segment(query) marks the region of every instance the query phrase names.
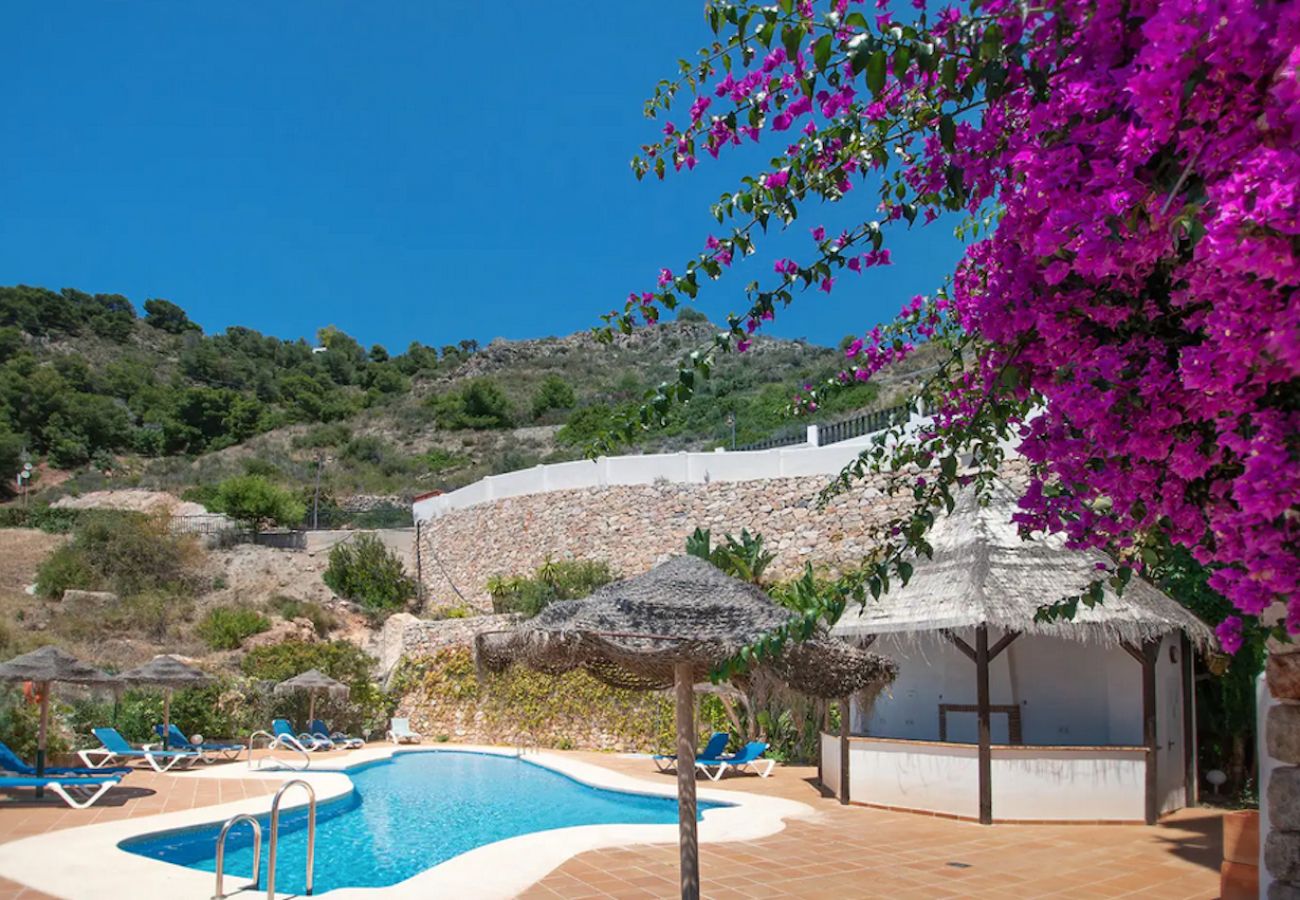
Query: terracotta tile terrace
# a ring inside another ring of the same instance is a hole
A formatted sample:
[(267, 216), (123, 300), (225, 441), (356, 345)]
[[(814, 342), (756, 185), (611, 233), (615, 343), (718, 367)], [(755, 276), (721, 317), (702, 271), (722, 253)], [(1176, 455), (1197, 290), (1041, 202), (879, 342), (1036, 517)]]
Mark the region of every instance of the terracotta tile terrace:
[[(702, 895), (709, 898), (1038, 898), (1217, 898), (1222, 826), (1217, 811), (1191, 808), (1166, 818), (1154, 829), (1136, 825), (979, 825), (930, 816), (842, 805), (818, 791), (813, 768), (778, 767), (771, 778), (733, 777), (707, 787), (772, 794), (806, 803), (816, 811), (812, 818), (789, 821), (783, 832), (755, 841), (701, 846)], [(251, 779), (210, 779), (139, 771), (88, 811), (69, 810), (60, 801), (0, 800), (0, 842), (85, 824), (205, 806), (273, 792), (275, 783)], [(637, 845), (584, 853), (569, 860), (521, 895), (528, 900), (598, 898), (663, 898), (677, 895), (676, 845)], [(648, 760), (581, 752), (566, 754), (626, 774), (672, 785), (674, 776), (655, 773)], [(0, 879), (0, 900), (44, 898), (43, 894)]]

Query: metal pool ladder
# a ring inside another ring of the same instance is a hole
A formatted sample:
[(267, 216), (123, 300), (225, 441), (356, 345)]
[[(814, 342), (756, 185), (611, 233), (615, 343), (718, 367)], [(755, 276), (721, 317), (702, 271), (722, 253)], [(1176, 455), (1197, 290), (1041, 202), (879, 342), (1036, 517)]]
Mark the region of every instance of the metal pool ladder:
[(221, 830), (217, 841), (216, 852), (216, 876), (214, 900), (221, 900), (225, 896), (223, 888), (225, 844), (229, 833), (239, 823), (246, 822), (251, 825), (254, 837), (254, 849), (252, 882), (246, 887), (255, 889), (259, 881), (262, 838), (262, 830), (259, 822), (250, 814), (238, 814), (226, 821)]
[[(314, 851), (317, 801), (314, 789), (306, 780), (294, 779), (282, 784), (273, 798), (270, 816), (270, 830), (267, 875), (267, 899), (275, 899), (275, 880), (280, 808), (283, 795), (295, 785), (303, 787), (308, 793), (308, 825), (305, 894), (310, 896), (313, 892), (314, 862)], [(223, 888), (225, 843), (229, 833), (239, 822), (247, 822), (252, 826), (255, 843), (252, 882), (243, 889), (256, 889), (259, 880), (262, 833), (261, 826), (252, 815), (240, 814), (231, 818), (223, 825), (217, 841), (216, 856), (216, 876), (214, 900), (222, 900), (225, 896)]]
[(309, 798), (308, 807), (308, 826), (306, 864), (305, 894), (309, 896), (313, 894), (314, 852), (317, 801), (314, 789), (306, 780), (294, 779), (283, 784), (276, 793), (273, 799), (270, 816), (270, 831), (267, 876), (267, 900), (275, 900), (275, 888), (276, 862), (280, 806), (284, 794), (293, 786), (300, 786), (306, 790)]

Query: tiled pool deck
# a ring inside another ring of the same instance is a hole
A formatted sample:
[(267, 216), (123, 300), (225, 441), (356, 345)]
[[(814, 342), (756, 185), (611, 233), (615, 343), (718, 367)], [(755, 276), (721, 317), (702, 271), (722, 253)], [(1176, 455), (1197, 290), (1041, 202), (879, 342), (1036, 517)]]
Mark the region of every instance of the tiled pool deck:
[[(816, 811), (815, 817), (790, 821), (782, 832), (753, 842), (704, 845), (701, 850), (702, 894), (709, 898), (1078, 898), (1217, 898), (1221, 827), (1217, 812), (1191, 809), (1167, 818), (1159, 826), (1003, 825), (989, 827), (920, 815), (841, 806), (834, 800), (822, 798), (813, 783), (816, 769), (779, 767), (771, 778), (735, 777), (709, 787), (769, 794), (804, 802)], [(0, 842), (74, 826), (198, 807), (270, 793), (276, 784), (258, 780), (193, 778), (137, 771), (89, 811), (69, 810), (59, 802), (0, 801)], [(664, 898), (677, 894), (675, 845), (636, 845), (623, 848), (591, 851), (573, 858), (521, 895), (529, 900), (596, 898)], [(655, 774), (648, 760), (587, 753), (563, 754), (619, 772), (672, 785), (673, 776)], [(46, 895), (0, 879), (0, 899), (36, 900)], [(346, 757), (340, 752), (320, 757)]]

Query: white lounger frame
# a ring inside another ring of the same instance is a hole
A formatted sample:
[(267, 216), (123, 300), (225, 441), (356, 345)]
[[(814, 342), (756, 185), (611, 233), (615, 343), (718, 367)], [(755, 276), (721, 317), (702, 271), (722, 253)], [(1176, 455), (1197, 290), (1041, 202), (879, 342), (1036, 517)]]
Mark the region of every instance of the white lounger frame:
[(762, 778), (769, 777), (777, 761), (769, 758), (760, 758), (748, 762), (738, 763), (723, 760), (713, 761), (696, 761), (696, 768), (703, 772), (712, 781), (719, 781), (728, 769), (739, 771), (753, 770)]
[[(143, 758), (156, 772), (165, 773), (177, 765), (183, 763), (190, 765), (203, 759), (203, 754), (199, 752), (181, 751), (169, 751), (167, 756), (161, 756), (154, 753), (152, 745), (145, 745), (140, 751), (129, 755), (119, 754), (104, 747), (78, 751), (79, 756), (88, 768), (102, 768), (113, 764), (119, 759), (126, 762)], [(160, 765), (160, 759), (165, 760), (165, 764)]]

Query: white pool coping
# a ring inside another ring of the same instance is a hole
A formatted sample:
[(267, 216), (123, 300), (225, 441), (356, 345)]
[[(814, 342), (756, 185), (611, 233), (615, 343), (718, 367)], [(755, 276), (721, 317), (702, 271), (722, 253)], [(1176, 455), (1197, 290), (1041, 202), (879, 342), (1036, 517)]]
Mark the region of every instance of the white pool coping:
[[(213, 895), (214, 874), (141, 856), (118, 848), (123, 840), (169, 830), (219, 823), (238, 813), (263, 814), (270, 810), (271, 795), (183, 811), (74, 827), (0, 844), (0, 876), (66, 900), (102, 900), (106, 897), (166, 897), (175, 900), (209, 900)], [(484, 900), (514, 897), (572, 857), (589, 850), (646, 843), (676, 843), (678, 827), (671, 825), (586, 825), (536, 832), (494, 842), (465, 852), (393, 886), (382, 888), (342, 888), (314, 895), (329, 900), (382, 900), (437, 896), (468, 897)], [(699, 800), (731, 805), (705, 811), (699, 826), (700, 843), (755, 840), (782, 831), (785, 819), (814, 816), (811, 806), (787, 799), (699, 787)], [(440, 745), (411, 747), (368, 747), (339, 759), (314, 761), (308, 772), (251, 770), (242, 763), (199, 769), (179, 777), (289, 780), (303, 777), (312, 784), (320, 805), (354, 790), (345, 770), (407, 752), (473, 752), (514, 757), (515, 749), (474, 745)], [(646, 781), (572, 758), (541, 752), (528, 754), (523, 758), (593, 787), (675, 798), (675, 785)], [(226, 896), (249, 898), (264, 892), (241, 891), (249, 873), (226, 873)], [(305, 792), (285, 794), (285, 810), (305, 804)], [(282, 872), (303, 864), (302, 859), (280, 859)]]

